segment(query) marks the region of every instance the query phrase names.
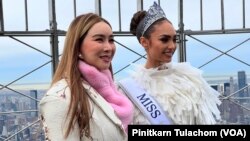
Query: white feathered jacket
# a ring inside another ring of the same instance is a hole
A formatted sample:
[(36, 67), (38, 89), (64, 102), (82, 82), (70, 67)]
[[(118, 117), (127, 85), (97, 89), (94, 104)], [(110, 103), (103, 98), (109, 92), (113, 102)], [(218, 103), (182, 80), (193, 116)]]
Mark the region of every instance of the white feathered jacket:
[[(67, 139), (64, 139), (63, 136), (66, 131), (66, 126), (69, 121), (66, 117), (68, 110), (70, 99), (70, 91), (66, 82), (64, 78), (58, 82), (51, 88), (47, 92), (40, 102), (40, 113), (43, 121), (44, 129), (46, 137), (46, 140), (55, 141), (81, 141), (80, 138), (78, 126), (76, 125), (73, 130), (69, 135)], [(104, 141), (126, 141), (127, 137), (126, 133), (123, 128), (121, 120), (117, 117), (111, 105), (106, 102), (92, 87), (85, 83), (83, 83), (84, 87), (88, 90), (89, 97), (89, 101), (91, 106), (92, 117), (90, 121), (91, 135), (93, 140)], [(92, 140), (84, 136), (83, 135), (82, 141)]]
[[(131, 77), (143, 88), (160, 104), (163, 111), (165, 111), (166, 116), (172, 120), (173, 124), (216, 124), (221, 119), (220, 114), (218, 107), (221, 103), (219, 99), (219, 93), (212, 88), (210, 86), (204, 79), (200, 70), (193, 67), (188, 63), (167, 63), (157, 68), (145, 69), (143, 65), (137, 65), (133, 64), (135, 68), (134, 70), (131, 70)], [(137, 107), (134, 112), (134, 117), (133, 124), (150, 124), (148, 120)], [(119, 90), (124, 92), (119, 86)]]

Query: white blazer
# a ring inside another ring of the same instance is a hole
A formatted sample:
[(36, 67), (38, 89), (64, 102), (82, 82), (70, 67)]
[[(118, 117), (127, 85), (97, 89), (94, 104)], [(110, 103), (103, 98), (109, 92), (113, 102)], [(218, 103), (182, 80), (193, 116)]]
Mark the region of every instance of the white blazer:
[[(66, 131), (66, 126), (69, 121), (66, 117), (70, 101), (70, 92), (69, 88), (65, 79), (62, 79), (50, 88), (40, 102), (40, 106), (39, 108), (43, 123), (43, 126), (47, 140), (56, 141), (81, 141), (92, 140), (83, 135), (82, 140), (80, 140), (79, 129), (77, 124), (69, 135), (67, 139), (64, 139), (63, 136)], [(92, 117), (90, 123), (91, 136), (93, 140), (104, 141), (127, 141), (127, 135), (123, 127), (120, 119), (116, 115), (111, 105), (89, 85), (84, 82), (83, 85), (87, 91), (89, 95), (89, 100), (91, 107)]]

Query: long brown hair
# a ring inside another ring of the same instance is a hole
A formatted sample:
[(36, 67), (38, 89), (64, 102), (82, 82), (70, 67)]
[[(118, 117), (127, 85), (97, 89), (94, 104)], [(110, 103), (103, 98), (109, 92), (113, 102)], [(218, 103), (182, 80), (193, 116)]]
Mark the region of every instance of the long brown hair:
[[(58, 81), (64, 78), (66, 79), (71, 93), (70, 103), (67, 115), (67, 118), (69, 118), (69, 123), (65, 135), (66, 138), (71, 131), (75, 124), (78, 124), (80, 130), (80, 135), (84, 134), (88, 137), (90, 137), (90, 127), (89, 123), (91, 116), (90, 106), (88, 96), (86, 90), (83, 86), (80, 72), (78, 68), (78, 63), (80, 51), (80, 47), (82, 42), (85, 38), (90, 28), (95, 24), (102, 21), (106, 22), (111, 28), (111, 26), (106, 20), (99, 16), (93, 13), (89, 13), (80, 15), (75, 18), (70, 25), (67, 32), (64, 44), (64, 48), (62, 56), (52, 81), (52, 85)], [(112, 73), (112, 68), (110, 65), (110, 69)]]

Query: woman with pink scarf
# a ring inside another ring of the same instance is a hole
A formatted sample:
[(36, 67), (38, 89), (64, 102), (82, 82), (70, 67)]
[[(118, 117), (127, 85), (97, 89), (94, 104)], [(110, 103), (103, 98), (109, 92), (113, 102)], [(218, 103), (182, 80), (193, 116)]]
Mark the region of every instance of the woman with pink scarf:
[(92, 13), (88, 13), (75, 18), (70, 25), (66, 35), (63, 53), (57, 69), (54, 75), (50, 88), (40, 102), (40, 112), (46, 138), (46, 140), (59, 141), (103, 140), (114, 141), (120, 141), (127, 140), (127, 126), (132, 122), (133, 106), (129, 99), (119, 92), (116, 88), (113, 80), (111, 62), (116, 49), (114, 42), (114, 38), (111, 26), (106, 20), (97, 15)]

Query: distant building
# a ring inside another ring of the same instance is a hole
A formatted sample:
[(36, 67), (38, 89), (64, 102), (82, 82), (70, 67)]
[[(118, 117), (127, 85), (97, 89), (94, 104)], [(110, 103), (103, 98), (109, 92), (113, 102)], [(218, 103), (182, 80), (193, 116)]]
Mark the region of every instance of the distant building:
[(1, 116), (0, 118), (0, 134), (2, 134), (4, 125), (4, 120)]
[(230, 94), (230, 83), (226, 82), (224, 84), (224, 94), (225, 96), (229, 96)]
[[(226, 120), (228, 124), (242, 123), (243, 117), (244, 115), (243, 110), (241, 106), (237, 105), (233, 102), (231, 102), (231, 101), (227, 99), (224, 99), (223, 98), (222, 103), (219, 108), (221, 112), (221, 114), (224, 120)], [(234, 102), (238, 103), (237, 101)]]
[(235, 87), (234, 78), (231, 76), (229, 81), (230, 85), (230, 94), (234, 93), (235, 91)]
[(240, 103), (246, 102), (246, 100), (244, 98), (248, 96), (248, 88), (243, 89), (241, 88), (243, 88), (247, 86), (247, 80), (245, 71), (238, 71), (238, 86), (239, 90), (241, 89), (242, 89), (241, 91), (239, 91), (239, 97), (241, 98), (240, 101)]
[(8, 135), (7, 129), (6, 126), (3, 126), (3, 129), (1, 134), (3, 137), (7, 137)]
[(210, 86), (217, 91), (218, 91), (218, 85), (214, 84)]
[[(33, 110), (37, 110), (38, 108), (38, 104), (36, 100), (32, 99), (30, 99), (30, 108)], [(30, 90), (30, 96), (36, 99), (37, 99), (37, 90)], [(33, 117), (37, 117), (38, 116), (38, 112), (31, 112), (31, 116)]]

